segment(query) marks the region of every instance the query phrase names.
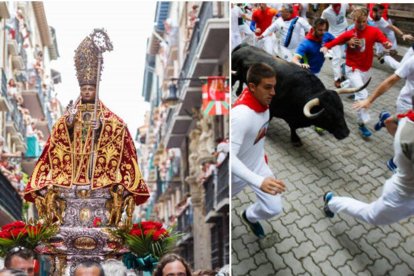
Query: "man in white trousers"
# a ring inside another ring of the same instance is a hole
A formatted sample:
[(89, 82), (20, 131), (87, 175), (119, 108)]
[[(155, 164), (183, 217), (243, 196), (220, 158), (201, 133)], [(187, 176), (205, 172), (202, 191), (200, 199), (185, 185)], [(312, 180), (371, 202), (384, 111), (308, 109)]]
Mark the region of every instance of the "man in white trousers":
[(327, 217), (332, 217), (337, 213), (341, 212), (354, 217), (362, 221), (375, 225), (386, 225), (396, 222), (414, 215), (414, 112), (411, 110), (400, 118), (394, 140), (394, 160), (398, 168), (395, 174), (385, 182), (382, 194), (380, 198), (370, 204), (362, 202), (352, 198), (346, 197), (335, 196), (333, 192), (326, 192), (323, 198), (324, 202), (324, 211)]
[(294, 14), (293, 10), (293, 6), (290, 4), (283, 4), (281, 11), (281, 16), (272, 23), (258, 38), (259, 40), (264, 39), (268, 39), (268, 37), (274, 35), (272, 34), (279, 31), (280, 37), (277, 46), (277, 53), (279, 57), (283, 59), (291, 62), (294, 55), (294, 50), (298, 47), (300, 43), (303, 39), (302, 33), (306, 33), (310, 31), (311, 26), (306, 19), (298, 16)]
[[(366, 108), (368, 109), (377, 98), (386, 92), (401, 79), (405, 79), (406, 81), (404, 86), (401, 90), (396, 102), (396, 113), (399, 114), (408, 112), (413, 106), (412, 98), (414, 94), (414, 56), (411, 56), (401, 64), (399, 68), (389, 77), (382, 82), (367, 99), (354, 104), (354, 108), (358, 109), (362, 108)], [(375, 126), (375, 130), (380, 130), (384, 125), (393, 137), (397, 129), (396, 119), (387, 111), (382, 111), (379, 116), (379, 122)], [(387, 163), (388, 168), (393, 172), (397, 168), (393, 157)]]
[[(346, 29), (348, 25), (346, 17), (347, 12), (351, 10), (352, 6), (346, 4), (342, 4), (339, 3), (335, 4), (330, 4), (322, 13), (321, 18), (327, 20), (329, 24), (329, 28), (328, 32), (337, 37), (343, 33)], [(331, 49), (332, 53), (332, 67), (334, 75), (334, 81), (335, 87), (339, 88), (342, 78), (341, 67), (342, 63), (342, 59), (344, 55), (344, 45), (337, 45)]]
[[(374, 51), (373, 48), (375, 43), (381, 43), (388, 50), (392, 45), (378, 28), (367, 25), (368, 13), (366, 9), (357, 9), (353, 11), (354, 28), (343, 33), (335, 39), (325, 44), (320, 50), (326, 54), (328, 50), (335, 46), (348, 43), (348, 46), (346, 50), (346, 74), (353, 87), (361, 87), (370, 77), (370, 72), (373, 62)], [(371, 120), (369, 114), (364, 108), (357, 111), (357, 121), (362, 137), (366, 138), (372, 135), (371, 131), (364, 125)], [(365, 89), (355, 94), (355, 100), (365, 100), (368, 96), (368, 91)]]
[(269, 219), (277, 215), (282, 212), (282, 202), (280, 194), (285, 190), (285, 185), (283, 181), (275, 178), (267, 163), (264, 148), (264, 139), (270, 119), (269, 110), (269, 105), (275, 93), (276, 77), (274, 70), (270, 66), (260, 63), (251, 65), (247, 73), (247, 79), (248, 85), (233, 105), (231, 120), (231, 159), (232, 181), (232, 197), (241, 191), (248, 185), (250, 186), (257, 196), (257, 201), (246, 209), (241, 216), (243, 221), (257, 237), (263, 238), (265, 234), (259, 220)]

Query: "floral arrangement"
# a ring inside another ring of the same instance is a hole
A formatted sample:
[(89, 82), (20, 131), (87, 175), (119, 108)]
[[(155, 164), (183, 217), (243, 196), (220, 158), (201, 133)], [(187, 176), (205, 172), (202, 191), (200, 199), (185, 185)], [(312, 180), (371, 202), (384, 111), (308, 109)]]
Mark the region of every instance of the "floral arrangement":
[(158, 260), (165, 254), (171, 251), (176, 241), (176, 240), (182, 235), (173, 231), (173, 227), (169, 228), (164, 228), (162, 223), (153, 221), (144, 221), (128, 227), (123, 227), (119, 228), (113, 232), (114, 235), (122, 239), (131, 252), (124, 255), (123, 261), (128, 268), (131, 268), (151, 271), (156, 265)]
[(18, 246), (22, 246), (32, 250), (38, 245), (40, 241), (45, 241), (57, 233), (58, 230), (56, 226), (47, 225), (39, 222), (31, 221), (27, 223), (20, 221), (16, 221), (5, 225), (1, 228), (0, 235), (0, 256), (4, 256), (11, 248)]

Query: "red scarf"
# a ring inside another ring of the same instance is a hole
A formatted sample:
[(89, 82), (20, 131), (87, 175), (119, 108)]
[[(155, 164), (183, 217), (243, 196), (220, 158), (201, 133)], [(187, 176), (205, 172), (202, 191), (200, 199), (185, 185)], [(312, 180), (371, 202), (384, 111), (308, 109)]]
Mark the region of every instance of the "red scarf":
[(313, 27), (308, 33), (306, 36), (306, 39), (317, 42), (320, 42), (318, 43), (322, 42), (322, 36), (320, 37), (315, 36)]
[(332, 4), (332, 7), (334, 11), (336, 14), (337, 16), (339, 13), (341, 8), (341, 4)]
[(413, 110), (409, 110), (407, 113), (399, 114), (397, 116), (398, 119), (401, 119), (405, 117), (409, 117), (407, 118), (414, 122), (414, 112)]
[(293, 13), (291, 13), (290, 17), (287, 19), (283, 21), (289, 21), (297, 17), (297, 13), (296, 15), (293, 11)]
[(266, 106), (263, 106), (254, 96), (250, 91), (248, 88), (245, 88), (242, 93), (237, 99), (233, 105), (233, 108), (239, 105), (245, 105), (256, 112), (264, 112), (270, 107)]

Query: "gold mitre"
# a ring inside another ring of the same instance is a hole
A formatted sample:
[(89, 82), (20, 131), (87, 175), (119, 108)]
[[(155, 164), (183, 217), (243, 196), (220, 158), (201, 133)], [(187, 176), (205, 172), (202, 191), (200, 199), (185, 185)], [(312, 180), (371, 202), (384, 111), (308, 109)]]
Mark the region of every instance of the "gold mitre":
[(99, 50), (95, 46), (90, 36), (87, 36), (80, 44), (75, 51), (75, 57), (74, 57), (77, 79), (78, 77), (79, 86), (86, 85), (94, 85), (96, 86), (98, 78), (98, 72)]

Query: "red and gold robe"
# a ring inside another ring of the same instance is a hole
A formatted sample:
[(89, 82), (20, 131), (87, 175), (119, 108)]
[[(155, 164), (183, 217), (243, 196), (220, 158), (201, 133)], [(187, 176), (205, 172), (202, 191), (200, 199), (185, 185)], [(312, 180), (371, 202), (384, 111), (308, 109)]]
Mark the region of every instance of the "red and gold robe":
[(100, 102), (100, 106), (97, 118), (101, 118), (100, 133), (95, 133), (98, 137), (95, 141), (94, 162), (91, 180), (88, 175), (90, 165), (92, 140), (92, 125), (85, 122), (82, 118), (88, 110), (93, 109), (93, 104), (77, 105), (78, 111), (75, 117), (72, 136), (68, 128), (66, 120), (68, 115), (62, 116), (56, 123), (32, 174), (25, 191), (25, 200), (34, 201), (31, 192), (45, 188), (50, 184), (61, 187), (69, 188), (73, 185), (91, 185), (94, 190), (116, 184), (122, 184), (127, 190), (133, 194), (136, 204), (143, 204), (149, 197), (149, 191), (143, 180), (137, 161), (136, 149), (131, 136), (124, 122)]

